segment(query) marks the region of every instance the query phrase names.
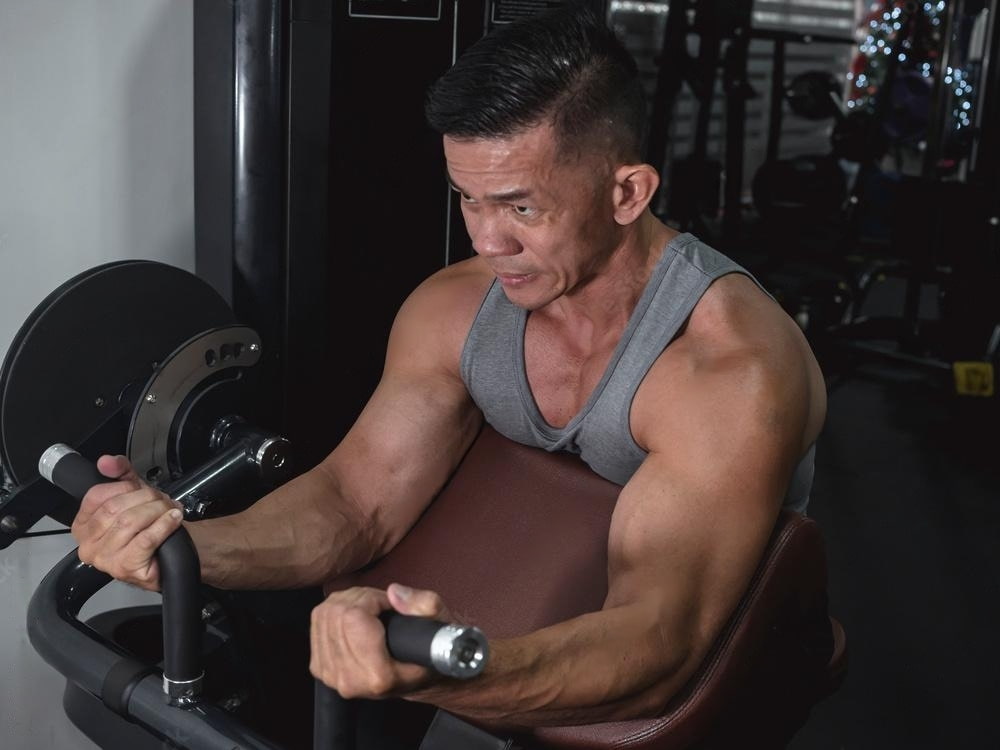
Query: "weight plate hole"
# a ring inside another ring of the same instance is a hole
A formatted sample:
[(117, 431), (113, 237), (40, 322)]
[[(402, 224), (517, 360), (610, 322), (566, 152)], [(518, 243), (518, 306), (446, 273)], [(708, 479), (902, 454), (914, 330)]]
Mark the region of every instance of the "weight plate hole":
[(157, 482), (162, 474), (162, 470), (159, 466), (155, 466), (146, 471), (146, 479), (151, 482)]
[(232, 350), (232, 346), (229, 344), (222, 344), (220, 347), (220, 357), (222, 361), (229, 360), (233, 355)]
[(205, 352), (205, 361), (207, 366), (212, 367), (216, 364), (217, 360), (216, 354), (214, 350), (210, 349)]
[(244, 346), (242, 342), (238, 342), (233, 345), (233, 357), (238, 358), (243, 354)]

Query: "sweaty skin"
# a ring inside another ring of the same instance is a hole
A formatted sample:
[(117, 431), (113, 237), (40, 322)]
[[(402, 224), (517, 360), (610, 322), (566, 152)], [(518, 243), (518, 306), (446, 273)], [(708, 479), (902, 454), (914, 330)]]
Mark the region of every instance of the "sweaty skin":
[[(629, 417), (633, 436), (649, 455), (619, 495), (608, 538), (609, 594), (601, 610), (516, 638), (491, 642), (491, 663), (472, 684), (448, 680), (389, 659), (378, 612), (388, 609), (449, 619), (447, 605), (435, 593), (393, 585), (387, 592), (358, 588), (333, 594), (313, 612), (311, 672), (347, 697), (404, 696), (497, 726), (528, 726), (591, 722), (653, 715), (680, 688), (703, 658), (749, 582), (777, 516), (794, 467), (818, 435), (825, 415), (825, 387), (818, 366), (799, 328), (747, 278), (731, 274), (714, 283), (699, 302), (680, 336), (660, 355), (636, 393)], [(549, 424), (563, 427), (590, 397), (656, 262), (673, 233), (647, 209), (659, 179), (650, 166), (610, 157), (567, 156), (558, 151), (552, 129), (544, 123), (507, 139), (444, 140), (449, 179), (462, 196), (463, 214), (478, 257), (443, 269), (421, 285), (403, 305), (392, 328), (382, 381), (349, 434), (321, 464), (235, 516), (186, 524), (201, 556), (203, 577), (211, 585), (233, 588), (277, 588), (320, 584), (386, 553), (402, 538), (446, 480), (474, 439), (483, 421), (458, 375), (460, 351), (487, 287), (498, 277), (510, 301), (531, 311), (525, 335), (526, 374), (536, 401)], [(137, 482), (124, 459), (105, 457), (98, 465), (105, 474), (126, 479), (88, 492), (73, 528), (84, 560), (147, 589), (159, 586), (152, 552), (180, 522), (169, 517), (172, 501)]]

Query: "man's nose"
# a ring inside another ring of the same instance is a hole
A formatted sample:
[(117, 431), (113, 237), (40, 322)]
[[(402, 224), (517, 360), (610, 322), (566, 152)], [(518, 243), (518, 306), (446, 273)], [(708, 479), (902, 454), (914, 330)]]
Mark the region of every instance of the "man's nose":
[(502, 222), (491, 218), (481, 218), (477, 221), (468, 225), (474, 249), (477, 254), (486, 257), (494, 257), (516, 255), (521, 251), (522, 247), (519, 241), (508, 231), (502, 226)]

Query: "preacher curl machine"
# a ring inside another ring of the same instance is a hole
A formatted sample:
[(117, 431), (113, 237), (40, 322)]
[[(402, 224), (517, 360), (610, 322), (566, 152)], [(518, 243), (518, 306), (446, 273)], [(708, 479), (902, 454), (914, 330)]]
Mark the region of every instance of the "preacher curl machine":
[[(292, 475), (292, 459), (288, 440), (253, 425), (242, 415), (252, 410), (252, 373), (262, 356), (262, 344), (254, 330), (236, 323), (225, 302), (205, 283), (183, 271), (157, 263), (129, 261), (104, 265), (75, 277), (49, 295), (24, 323), (7, 355), (1, 379), (4, 488), (0, 510), (3, 548), (24, 535), (45, 514), (68, 526), (84, 493), (96, 483), (107, 481), (92, 462), (103, 453), (127, 455), (138, 474), (183, 504), (187, 521), (234, 512)], [(163, 597), (162, 614), (138, 607), (132, 618), (97, 616), (89, 625), (76, 619), (82, 605), (112, 579), (80, 561), (74, 550), (43, 579), (28, 608), (28, 633), (38, 652), (69, 679), (65, 703), (71, 718), (94, 740), (115, 747), (159, 747), (218, 748), (275, 748), (274, 742), (239, 722), (239, 687), (233, 680), (206, 680), (205, 662), (218, 662), (232, 636), (221, 627), (219, 608), (201, 588), (197, 551), (182, 527), (158, 551)], [(479, 630), (397, 615), (385, 618), (388, 650), (397, 659), (424, 664), (452, 677), (469, 678), (481, 672), (489, 649)], [(344, 714), (334, 694), (317, 684), (316, 747), (352, 748), (329, 717)], [(137, 640), (151, 626), (162, 629), (162, 677), (123, 645)], [(105, 727), (94, 732), (93, 711), (112, 712), (146, 729), (147, 735)], [(30, 459), (44, 443), (51, 443), (33, 464)], [(54, 441), (60, 435), (79, 450)]]
[[(0, 505), (0, 547), (27, 535), (44, 514), (68, 525), (81, 495), (100, 478), (92, 462), (101, 454), (126, 454), (146, 479), (182, 502), (189, 521), (229, 513), (245, 507), (294, 472), (289, 441), (254, 424), (263, 383), (256, 382), (264, 347), (254, 331), (237, 323), (228, 305), (206, 284), (191, 274), (155, 262), (129, 261), (97, 267), (60, 286), (29, 317), (11, 346), (0, 377), (0, 444), (4, 481)], [(451, 479), (408, 535), (384, 559), (330, 583), (331, 590), (359, 584), (384, 587), (393, 580), (436, 591), (477, 630), (412, 618), (387, 619), (387, 645), (394, 658), (426, 664), (456, 677), (475, 677), (489, 656), (484, 632), (492, 638), (514, 637), (600, 608), (607, 593), (607, 535), (619, 487), (593, 474), (578, 458), (517, 445), (485, 427)], [(83, 623), (77, 617), (84, 602), (111, 579), (70, 554), (45, 577), (29, 604), (28, 631), (32, 644), (45, 660), (68, 678), (63, 704), (72, 722), (105, 748), (278, 749), (281, 743), (261, 727), (260, 705), (247, 698), (255, 684), (246, 678), (236, 598), (200, 584), (196, 551), (182, 528), (159, 551), (164, 605), (105, 612)], [(439, 711), (420, 745), (422, 750), (445, 748), (639, 748), (654, 750), (784, 745), (805, 720), (812, 705), (840, 685), (847, 663), (843, 629), (827, 615), (825, 559), (816, 523), (784, 511), (749, 589), (698, 672), (654, 719), (541, 729), (502, 739)], [(373, 748), (351, 724), (358, 708), (317, 684), (312, 741), (315, 748)]]

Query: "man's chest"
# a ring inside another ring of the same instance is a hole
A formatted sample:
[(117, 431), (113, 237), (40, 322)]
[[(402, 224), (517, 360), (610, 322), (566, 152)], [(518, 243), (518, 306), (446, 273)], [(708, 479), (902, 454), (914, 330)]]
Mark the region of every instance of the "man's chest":
[(565, 427), (586, 405), (600, 385), (616, 351), (617, 337), (602, 340), (597, 346), (578, 346), (542, 326), (533, 329), (529, 327), (525, 332), (524, 353), (527, 381), (538, 410), (549, 425), (558, 428)]

